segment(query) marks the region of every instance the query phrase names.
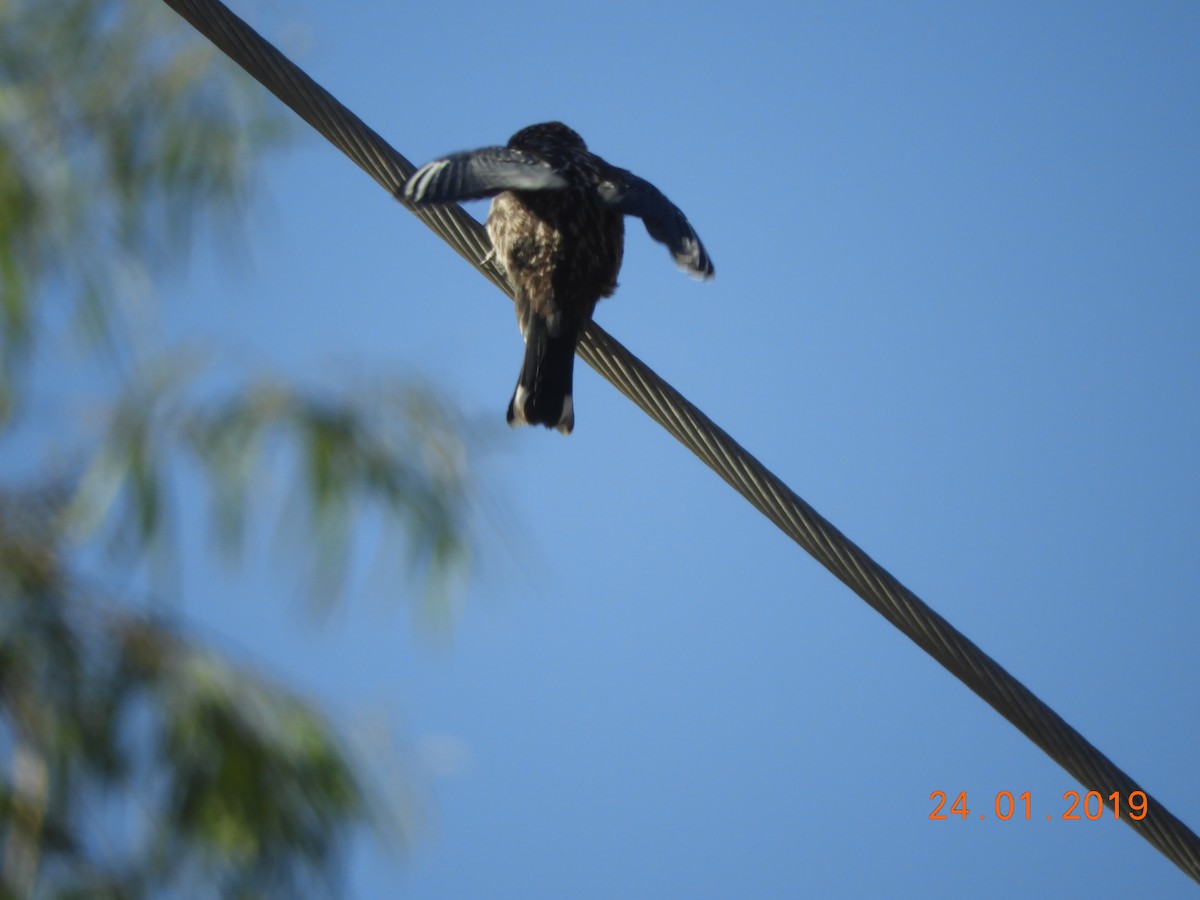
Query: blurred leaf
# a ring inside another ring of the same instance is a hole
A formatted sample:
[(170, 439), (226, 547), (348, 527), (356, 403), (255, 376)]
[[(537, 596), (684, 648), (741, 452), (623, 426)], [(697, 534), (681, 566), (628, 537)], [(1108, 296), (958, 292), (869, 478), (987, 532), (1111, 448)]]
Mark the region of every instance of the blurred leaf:
[[(35, 365), (57, 375), (66, 365), (46, 347), (45, 334), (68, 322), (112, 363), (110, 380), (87, 388), (106, 393), (99, 435), (53, 414), (47, 444), (69, 437), (78, 465), (56, 478), (49, 462), (19, 489), (0, 482), (0, 897), (297, 896), (324, 885), (332, 895), (345, 840), (382, 820), (374, 797), (328, 721), (304, 699), (201, 646), (132, 592), (143, 565), (171, 555), (178, 540), (179, 488), (198, 476), (211, 498), (213, 532), (231, 555), (243, 548), (248, 526), (275, 509), (300, 557), (308, 562), (312, 598), (325, 605), (342, 594), (357, 565), (358, 535), (377, 527), (380, 556), (406, 559), (428, 582), (427, 598), (443, 597), (466, 561), (467, 455), (460, 424), (448, 406), (423, 386), (380, 381), (317, 389), (252, 378), (215, 387), (201, 358), (176, 351), (157, 355), (134, 343), (131, 312), (153, 297), (154, 277), (184, 257), (199, 224), (218, 214), (226, 232), (253, 185), (255, 160), (283, 131), (281, 109), (261, 89), (222, 60), (161, 4), (140, 0), (0, 0), (0, 441), (12, 440)], [(84, 555), (104, 584), (79, 575)]]
[[(77, 324), (97, 344), (119, 350), (126, 340), (124, 321), (138, 284), (147, 291), (151, 272), (182, 255), (196, 226), (205, 216), (236, 211), (248, 197), (258, 153), (285, 133), (282, 110), (233, 66), (211, 64), (220, 54), (196, 38), (163, 4), (118, 0), (6, 0), (0, 4), (0, 326), (1, 378), (10, 394), (18, 366), (27, 358), (44, 314), (37, 307), (51, 285), (72, 303)], [(226, 229), (236, 220), (223, 218)]]
[(361, 816), (366, 810), (360, 786), (327, 728), (296, 700), (269, 690), (227, 669), (219, 660), (193, 653), (171, 664), (171, 676), (162, 683), (162, 706), (169, 711), (159, 748), (160, 757), (170, 768), (169, 796), (170, 832), (210, 848), (217, 867), (238, 866), (252, 879), (277, 880), (298, 852), (313, 869), (320, 870), (329, 860), (339, 821)]
[[(353, 382), (340, 391), (307, 389), (263, 379), (231, 390), (227, 398), (211, 399), (200, 377), (202, 369), (178, 351), (134, 376), (110, 416), (103, 440), (84, 473), (71, 510), (77, 533), (87, 533), (109, 522), (116, 546), (133, 559), (150, 551), (162, 537), (163, 509), (170, 504), (166, 460), (181, 459), (194, 463), (209, 489), (217, 544), (234, 558), (239, 553), (249, 511), (273, 507), (265, 473), (287, 474), (292, 481), (278, 491), (287, 499), (302, 498), (301, 514), (288, 507), (279, 512), (292, 540), (315, 548), (308, 573), (310, 597), (324, 607), (340, 597), (351, 568), (351, 537), (375, 512), (385, 525), (379, 553), (407, 558), (410, 568), (427, 575), (426, 600), (442, 596), (468, 561), (467, 529), (470, 465), (462, 427), (450, 406), (425, 385), (391, 381)], [(393, 546), (402, 539), (408, 549)]]
[[(193, 882), (226, 885), (234, 894), (283, 888), (311, 877), (329, 877), (337, 865), (336, 852), (350, 830), (370, 823), (370, 811), (354, 766), (323, 716), (286, 690), (193, 645), (167, 623), (91, 599), (71, 575), (58, 541), (63, 502), (38, 506), (27, 496), (0, 495), (0, 746), (13, 746), (12, 764), (23, 757), (43, 766), (50, 776), (42, 796), (22, 799), (20, 778), (0, 784), (0, 811), (7, 854), (20, 839), (39, 849), (49, 884), (95, 893), (104, 882), (127, 886), (151, 874), (159, 889)], [(150, 844), (130, 843), (109, 859), (96, 858), (90, 818), (104, 807), (104, 791), (137, 792)], [(150, 754), (130, 752), (134, 741), (154, 747)]]

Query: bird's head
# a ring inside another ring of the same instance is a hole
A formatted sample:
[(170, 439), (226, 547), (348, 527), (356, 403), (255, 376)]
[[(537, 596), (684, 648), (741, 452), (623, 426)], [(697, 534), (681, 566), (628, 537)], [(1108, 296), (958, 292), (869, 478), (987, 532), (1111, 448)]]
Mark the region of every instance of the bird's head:
[(511, 137), (507, 146), (511, 149), (515, 149), (539, 152), (547, 150), (558, 150), (569, 149), (586, 151), (586, 144), (579, 134), (561, 122), (553, 121), (525, 127)]

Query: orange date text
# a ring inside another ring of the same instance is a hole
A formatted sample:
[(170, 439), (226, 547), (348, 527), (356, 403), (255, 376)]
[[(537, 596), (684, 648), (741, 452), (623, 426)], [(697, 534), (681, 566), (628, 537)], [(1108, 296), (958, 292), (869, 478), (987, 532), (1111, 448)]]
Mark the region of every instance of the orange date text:
[[(1027, 791), (1014, 795), (1011, 791), (1003, 790), (977, 801), (974, 809), (969, 805), (966, 791), (952, 797), (944, 791), (933, 791), (928, 798), (934, 804), (928, 818), (934, 821), (945, 821), (956, 816), (964, 821), (970, 818), (986, 819), (993, 818), (1005, 821), (1016, 819), (1030, 820), (1041, 816), (1042, 810), (1035, 811), (1031, 792)], [(1105, 797), (1098, 791), (1090, 791), (1082, 795), (1077, 791), (1069, 790), (1062, 795), (1062, 804), (1056, 803), (1044, 817), (1049, 820), (1058, 819), (1065, 821), (1099, 820), (1108, 812), (1117, 820), (1123, 815), (1133, 820), (1143, 820), (1148, 812), (1148, 800), (1145, 793), (1139, 790), (1123, 795), (1118, 790)]]

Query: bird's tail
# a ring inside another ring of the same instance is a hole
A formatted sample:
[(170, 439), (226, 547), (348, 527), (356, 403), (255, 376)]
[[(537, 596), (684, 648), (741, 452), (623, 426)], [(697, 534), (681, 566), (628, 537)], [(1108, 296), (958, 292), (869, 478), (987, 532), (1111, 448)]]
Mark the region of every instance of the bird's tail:
[(542, 316), (530, 315), (524, 324), (525, 354), (517, 385), (507, 411), (507, 421), (512, 426), (538, 424), (569, 434), (574, 424), (572, 393), (574, 356), (578, 337), (578, 327), (575, 323), (556, 322), (556, 330)]

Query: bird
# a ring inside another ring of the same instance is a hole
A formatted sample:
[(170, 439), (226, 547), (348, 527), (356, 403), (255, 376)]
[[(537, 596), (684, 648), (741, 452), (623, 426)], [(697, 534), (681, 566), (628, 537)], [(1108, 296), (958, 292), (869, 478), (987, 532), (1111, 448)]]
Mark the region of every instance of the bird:
[(525, 343), (524, 359), (506, 415), (509, 426), (541, 425), (569, 435), (574, 428), (573, 371), (575, 350), (584, 324), (591, 319), (598, 300), (613, 295), (623, 257), (625, 216), (640, 217), (651, 238), (666, 245), (679, 268), (701, 280), (711, 279), (715, 270), (705, 247), (684, 214), (652, 184), (590, 152), (578, 132), (555, 120), (521, 128), (502, 146), (489, 146), (440, 158), (421, 167), (408, 178), (399, 196), (413, 206), (493, 198), (485, 225), (496, 257), (514, 293), (519, 327)]

